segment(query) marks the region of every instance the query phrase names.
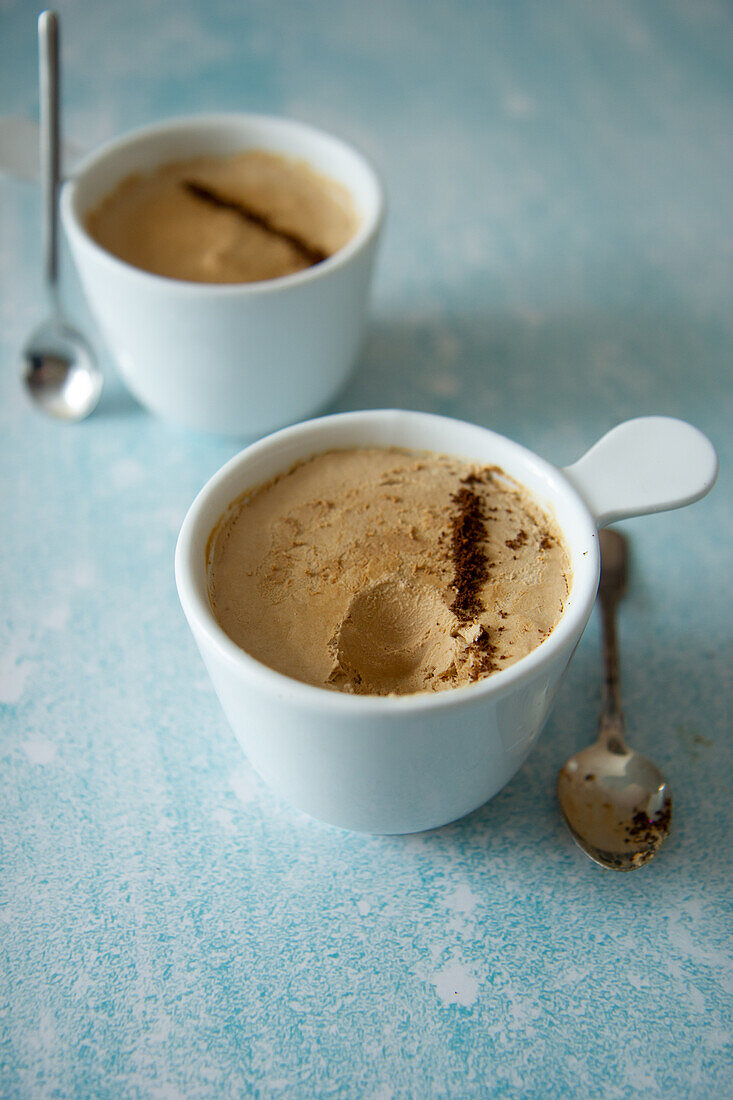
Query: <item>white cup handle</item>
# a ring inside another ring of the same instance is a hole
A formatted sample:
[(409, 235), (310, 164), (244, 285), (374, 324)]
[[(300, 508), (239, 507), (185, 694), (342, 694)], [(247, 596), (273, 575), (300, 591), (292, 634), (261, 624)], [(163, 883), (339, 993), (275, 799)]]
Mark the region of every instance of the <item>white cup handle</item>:
[(717, 455), (710, 441), (697, 429), (681, 420), (664, 417), (644, 417), (625, 422), (612, 429), (575, 463), (562, 471), (586, 503), (599, 528), (621, 519), (677, 508), (691, 503), (706, 495), (715, 482), (718, 469)]

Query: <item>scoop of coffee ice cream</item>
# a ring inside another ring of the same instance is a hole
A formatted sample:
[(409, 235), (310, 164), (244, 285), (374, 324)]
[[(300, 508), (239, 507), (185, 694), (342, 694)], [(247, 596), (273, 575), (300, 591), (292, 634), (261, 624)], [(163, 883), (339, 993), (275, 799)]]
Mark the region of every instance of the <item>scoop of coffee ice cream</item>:
[(562, 615), (570, 584), (569, 558), (558, 526), (524, 490), (495, 467), (481, 467), (445, 455), (375, 448), (333, 451), (318, 455), (235, 502), (218, 526), (211, 541), (209, 587), (212, 610), (223, 628), (238, 645), (270, 667), (309, 684), (360, 694), (402, 694), (440, 690), (473, 682), (509, 665), (539, 645)]
[(434, 587), (391, 577), (366, 588), (352, 596), (336, 634), (330, 644), (336, 662), (328, 682), (344, 690), (365, 694), (407, 693), (422, 691), (427, 679), (447, 677), (465, 653), (468, 643), (475, 640), (477, 629), (466, 631)]
[(99, 244), (124, 261), (155, 274), (183, 280), (212, 283), (234, 283), (264, 280), (298, 272), (332, 255), (354, 235), (358, 221), (350, 195), (341, 185), (314, 172), (306, 163), (257, 149), (222, 157), (202, 157), (166, 164), (147, 174), (136, 174), (125, 179), (87, 216), (88, 231)]

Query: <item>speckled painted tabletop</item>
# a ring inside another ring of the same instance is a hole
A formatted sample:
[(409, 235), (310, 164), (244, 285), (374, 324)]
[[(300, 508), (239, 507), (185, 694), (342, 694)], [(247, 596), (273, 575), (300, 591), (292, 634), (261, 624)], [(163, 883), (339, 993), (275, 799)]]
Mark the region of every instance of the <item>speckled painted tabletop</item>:
[[(616, 421), (646, 412), (685, 416), (708, 433), (720, 450), (721, 476), (710, 498), (687, 510), (625, 524), (633, 549), (632, 582), (620, 624), (629, 737), (667, 772), (676, 800), (674, 831), (657, 860), (631, 876), (602, 871), (575, 849), (559, 817), (554, 788), (558, 766), (593, 735), (599, 701), (599, 622), (593, 617), (536, 750), (508, 788), (469, 818), (431, 834), (384, 838), (347, 834), (294, 813), (260, 785), (224, 720), (177, 603), (171, 562), (179, 523), (196, 490), (238, 447), (178, 430), (152, 419), (125, 393), (103, 348), (107, 385), (98, 414), (76, 427), (49, 422), (26, 407), (17, 382), (17, 350), (40, 313), (38, 193), (34, 185), (0, 181), (0, 531), (0, 1094), (4, 1097), (558, 1097), (717, 1097), (733, 1094), (731, 904), (732, 431), (733, 13), (723, 1), (502, 3), (181, 0), (156, 4), (61, 2), (67, 135), (83, 147), (160, 116), (210, 109), (248, 109), (291, 115), (332, 130), (359, 145), (383, 172), (391, 211), (378, 267), (369, 334), (354, 377), (334, 409), (393, 405), (449, 413), (495, 428), (560, 463), (570, 462)], [(37, 111), (34, 4), (5, 0), (0, 7), (0, 110), (32, 116)], [(78, 321), (95, 337), (67, 260), (64, 293)]]

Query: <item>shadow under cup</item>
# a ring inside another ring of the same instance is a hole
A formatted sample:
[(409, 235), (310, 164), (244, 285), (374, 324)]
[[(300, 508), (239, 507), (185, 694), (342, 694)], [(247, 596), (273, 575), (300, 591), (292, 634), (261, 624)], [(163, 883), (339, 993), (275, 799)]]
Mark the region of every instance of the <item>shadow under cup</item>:
[[(363, 330), (377, 242), (383, 216), (383, 191), (374, 170), (355, 149), (326, 133), (294, 121), (265, 116), (231, 114), (178, 119), (139, 130), (111, 142), (87, 157), (61, 193), (62, 221), (86, 297), (130, 391), (152, 412), (185, 426), (219, 434), (243, 436), (259, 435), (308, 415), (327, 404), (347, 379), (357, 354)], [(359, 218), (358, 229), (346, 245), (320, 264), (283, 277), (255, 283), (207, 284), (165, 278), (131, 266), (100, 247), (87, 232), (84, 219), (125, 177), (137, 172), (149, 172), (166, 163), (195, 156), (224, 156), (252, 148), (306, 161), (311, 168), (347, 188)]]

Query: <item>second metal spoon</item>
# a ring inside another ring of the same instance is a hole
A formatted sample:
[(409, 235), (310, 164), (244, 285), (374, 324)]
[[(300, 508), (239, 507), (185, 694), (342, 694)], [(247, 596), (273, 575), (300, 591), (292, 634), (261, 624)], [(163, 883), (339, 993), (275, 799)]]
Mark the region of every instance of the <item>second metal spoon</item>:
[(79, 420), (89, 415), (97, 405), (102, 390), (102, 374), (86, 341), (63, 317), (58, 298), (58, 196), (60, 172), (59, 81), (58, 18), (54, 11), (44, 11), (38, 18), (40, 78), (41, 130), (40, 155), (44, 213), (45, 281), (52, 315), (29, 336), (23, 351), (25, 385), (32, 399), (48, 414), (65, 420)]
[(604, 693), (598, 741), (570, 758), (559, 773), (558, 795), (562, 812), (576, 842), (594, 861), (607, 868), (626, 871), (640, 867), (652, 858), (668, 834), (671, 822), (672, 802), (669, 787), (659, 769), (645, 757), (629, 749), (625, 741), (625, 722), (621, 706), (615, 624), (615, 607), (626, 586), (627, 562), (626, 540), (619, 532), (604, 529), (600, 532), (601, 556), (601, 575), (598, 594), (602, 614), (605, 670)]

